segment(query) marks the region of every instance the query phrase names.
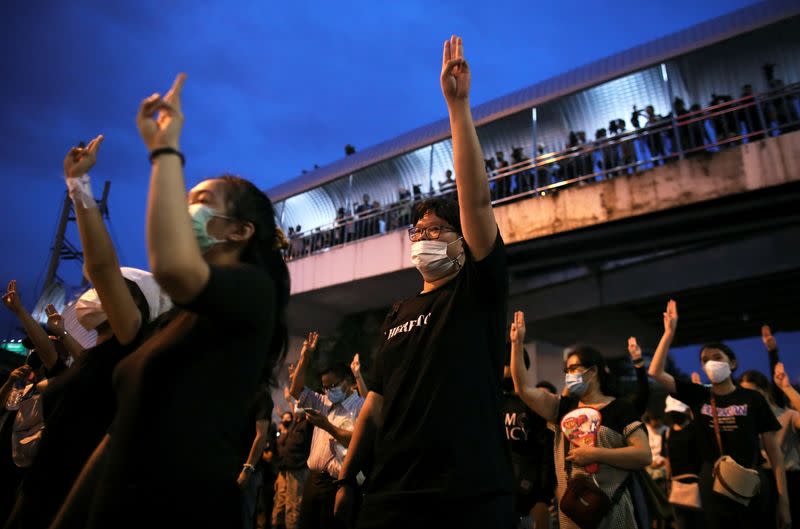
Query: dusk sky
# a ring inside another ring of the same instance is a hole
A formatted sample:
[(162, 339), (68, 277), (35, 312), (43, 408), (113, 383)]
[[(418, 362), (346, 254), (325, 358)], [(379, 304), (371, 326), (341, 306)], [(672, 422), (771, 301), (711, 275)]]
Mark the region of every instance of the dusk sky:
[[(225, 171), (240, 174), (265, 189), (299, 175), (301, 171), (339, 159), (347, 142), (361, 149), (446, 116), (439, 81), (442, 41), (452, 33), (462, 34), (473, 73), (472, 103), (479, 104), (581, 65), (753, 3), (745, 0), (574, 1), (528, 1), (514, 0), (438, 2), (420, 0), (337, 2), (213, 2), (184, 0), (121, 2), (93, 1), (55, 2), (37, 0), (15, 3), (13, 11), (3, 17), (0, 97), (2, 174), (5, 228), (1, 235), (6, 257), (0, 265), (0, 281), (17, 278), (25, 305), (32, 309), (47, 259), (64, 190), (61, 161), (70, 146), (101, 133), (107, 136), (92, 174), (96, 195), (105, 179), (112, 180), (110, 203), (112, 224), (122, 264), (147, 268), (143, 225), (149, 168), (147, 154), (133, 122), (139, 101), (156, 91), (165, 92), (178, 71), (188, 72), (183, 101), (186, 119), (182, 141), (188, 185)], [(0, 318), (0, 336), (11, 336), (13, 321), (5, 311)]]

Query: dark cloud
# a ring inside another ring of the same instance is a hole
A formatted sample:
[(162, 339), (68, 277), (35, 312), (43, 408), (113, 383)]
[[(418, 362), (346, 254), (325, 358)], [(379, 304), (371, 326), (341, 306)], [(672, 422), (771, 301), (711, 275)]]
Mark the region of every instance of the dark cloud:
[[(0, 40), (4, 53), (0, 63), (0, 151), (6, 228), (0, 239), (7, 253), (0, 269), (0, 280), (17, 277), (31, 307), (36, 279), (44, 265), (64, 189), (60, 174), (62, 158), (69, 146), (103, 132), (106, 137), (94, 175), (98, 194), (104, 178), (112, 180), (112, 216), (124, 263), (145, 266), (143, 222), (148, 172), (147, 154), (135, 130), (134, 117), (139, 101), (153, 92), (166, 90), (179, 70), (190, 74), (185, 89), (186, 126), (182, 145), (187, 155), (188, 182), (225, 171), (240, 173), (266, 188), (298, 175), (302, 169), (341, 158), (346, 142), (364, 148), (445, 116), (438, 84), (442, 41), (452, 32), (462, 33), (474, 73), (473, 103), (480, 103), (587, 62), (750, 3), (746, 0), (647, 2), (532, 2), (523, 0), (438, 2), (410, 0), (399, 2), (200, 2), (186, 0), (121, 2), (97, 1), (15, 3), (13, 14), (3, 17)], [(0, 332), (7, 332), (11, 321), (4, 315)]]

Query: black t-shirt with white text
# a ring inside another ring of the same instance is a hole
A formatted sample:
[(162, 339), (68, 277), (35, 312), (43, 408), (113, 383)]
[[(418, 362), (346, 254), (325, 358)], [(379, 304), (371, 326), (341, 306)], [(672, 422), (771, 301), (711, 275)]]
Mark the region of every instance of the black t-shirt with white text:
[[(766, 432), (780, 430), (780, 425), (764, 397), (757, 392), (736, 386), (734, 391), (726, 395), (715, 395), (720, 435), (724, 452), (741, 465), (750, 468), (755, 468), (760, 458), (759, 435)], [(711, 401), (711, 388), (685, 381), (676, 380), (676, 391), (673, 396), (688, 405), (692, 410), (697, 428), (699, 455), (703, 463), (714, 463), (720, 456), (714, 430)]]
[(663, 446), (661, 455), (669, 460), (671, 475), (676, 476), (690, 474), (698, 475), (700, 471), (701, 460), (697, 447), (697, 425), (693, 422), (689, 422), (685, 426), (678, 430), (673, 427), (667, 432)]
[(382, 417), (375, 439), (373, 464), (365, 504), (369, 511), (397, 512), (417, 501), (462, 501), (479, 496), (510, 493), (512, 486), (510, 455), (501, 415), (501, 380), (505, 345), (508, 280), (506, 250), (498, 231), (493, 251), (478, 263), (467, 251), (464, 267), (453, 280), (434, 291), (419, 294), (396, 305), (384, 324), (384, 334), (367, 379), (369, 389), (383, 396)]
[[(515, 486), (515, 493), (530, 493), (537, 487), (541, 487), (544, 477), (545, 466), (544, 455), (552, 457), (552, 443), (547, 443), (547, 437), (552, 435), (547, 426), (546, 421), (533, 411), (513, 392), (505, 392), (501, 409), (501, 414), (506, 438), (511, 454)], [(549, 451), (545, 452), (547, 446)]]

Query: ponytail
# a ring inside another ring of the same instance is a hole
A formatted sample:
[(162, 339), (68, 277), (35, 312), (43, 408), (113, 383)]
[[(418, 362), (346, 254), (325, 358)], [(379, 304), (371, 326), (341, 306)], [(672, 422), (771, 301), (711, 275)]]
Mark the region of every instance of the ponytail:
[(236, 219), (253, 223), (254, 233), (242, 251), (240, 257), (241, 261), (260, 267), (268, 272), (273, 282), (275, 297), (274, 331), (262, 377), (263, 381), (273, 387), (277, 387), (276, 368), (284, 362), (288, 345), (288, 328), (286, 314), (290, 293), (290, 280), (288, 268), (284, 261), (281, 249), (285, 240), (277, 225), (273, 206), (266, 194), (249, 181), (233, 175), (226, 174), (218, 178), (225, 183), (229, 215)]

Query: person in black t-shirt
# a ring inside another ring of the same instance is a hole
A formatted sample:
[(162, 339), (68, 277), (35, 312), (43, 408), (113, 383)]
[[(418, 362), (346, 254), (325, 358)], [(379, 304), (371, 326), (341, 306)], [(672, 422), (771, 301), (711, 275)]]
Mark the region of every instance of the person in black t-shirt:
[[(549, 506), (552, 501), (554, 482), (551, 478), (552, 464), (552, 435), (545, 421), (522, 401), (515, 391), (510, 368), (511, 342), (507, 344), (503, 378), (503, 401), (501, 405), (502, 418), (507, 441), (511, 452), (514, 478), (514, 509), (516, 516), (532, 518), (535, 527), (549, 527), (550, 523)], [(527, 351), (523, 351), (526, 371), (530, 366), (530, 361)]]
[[(691, 411), (687, 405), (668, 395), (666, 400), (665, 413), (670, 419), (671, 425), (665, 436), (661, 455), (666, 459), (667, 473), (674, 488), (677, 481), (684, 484), (697, 484), (701, 467), (701, 462), (697, 449), (697, 443), (696, 426), (691, 417)], [(672, 503), (675, 512), (677, 529), (699, 529), (702, 525), (702, 514), (699, 510)]]
[(233, 527), (241, 524), (241, 494), (236, 482), (242, 467), (241, 438), (254, 427), (247, 407), (260, 385), (271, 380), (274, 368), (285, 356), (286, 335), (285, 310), (289, 295), (289, 279), (271, 200), (251, 182), (229, 174), (202, 181), (186, 195), (179, 142), (183, 119), (179, 97), (186, 77), (181, 73), (166, 96), (155, 94), (141, 103), (136, 121), (152, 162), (146, 227), (148, 254), (153, 274), (162, 288), (180, 309), (161, 319), (150, 337), (117, 365), (112, 378), (118, 408), (111, 428), (92, 455), (55, 522), (52, 529), (78, 525), (87, 528)]
[[(723, 454), (733, 458), (739, 465), (752, 469), (760, 468), (759, 440), (763, 445), (773, 468), (778, 491), (778, 513), (781, 527), (789, 527), (791, 519), (782, 454), (775, 437), (780, 426), (768, 404), (762, 395), (754, 391), (735, 386), (731, 374), (736, 367), (735, 353), (723, 343), (713, 343), (702, 346), (700, 353), (701, 364), (712, 384), (710, 388), (690, 382), (676, 379), (665, 371), (665, 367), (668, 351), (676, 332), (678, 319), (677, 304), (671, 299), (664, 314), (664, 332), (649, 369), (650, 376), (663, 385), (668, 392), (691, 408), (697, 427), (698, 447), (702, 465), (700, 476), (700, 490), (707, 526), (713, 529), (728, 529), (734, 526), (754, 527), (773, 516), (775, 505), (768, 505), (768, 494), (757, 494), (747, 506), (714, 492), (712, 470), (715, 463), (722, 454), (715, 433), (713, 415), (716, 407)], [(762, 476), (762, 491), (767, 491), (768, 480)]]
[(357, 423), (339, 479), (336, 513), (346, 519), (356, 494), (356, 476), (361, 469), (368, 473), (368, 485), (358, 521), (358, 527), (510, 527), (512, 523), (512, 478), (510, 456), (500, 415), (501, 378), (508, 291), (506, 251), (493, 214), (481, 150), (469, 106), (470, 71), (464, 58), (461, 39), (454, 36), (445, 43), (441, 83), (450, 114), (458, 203), (439, 198), (416, 204), (410, 236), (412, 260), (424, 280), (420, 293), (395, 305), (385, 321), (380, 344), (367, 378), (368, 396)]
[[(43, 411), (46, 424), (35, 460), (28, 470), (18, 495), (14, 519), (9, 521), (8, 527), (41, 528), (48, 527), (85, 463), (106, 432), (113, 418), (116, 404), (111, 383), (112, 372), (119, 360), (134, 349), (146, 331), (148, 323), (170, 308), (171, 304), (149, 272), (127, 267), (120, 268), (111, 238), (104, 223), (100, 209), (92, 197), (88, 171), (94, 167), (103, 137), (101, 134), (85, 147), (70, 148), (63, 162), (64, 173), (79, 231), (84, 259), (84, 270), (93, 287), (79, 298), (75, 305), (77, 321), (87, 330), (94, 330), (97, 336), (95, 346), (84, 351), (68, 370), (48, 382), (47, 388), (42, 394)], [(62, 340), (70, 340), (57, 318), (52, 321)], [(53, 308), (46, 310), (49, 316), (55, 316)]]

